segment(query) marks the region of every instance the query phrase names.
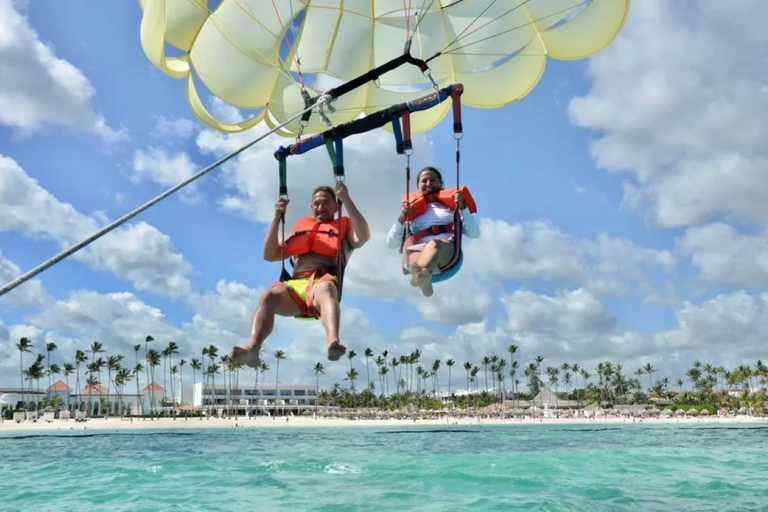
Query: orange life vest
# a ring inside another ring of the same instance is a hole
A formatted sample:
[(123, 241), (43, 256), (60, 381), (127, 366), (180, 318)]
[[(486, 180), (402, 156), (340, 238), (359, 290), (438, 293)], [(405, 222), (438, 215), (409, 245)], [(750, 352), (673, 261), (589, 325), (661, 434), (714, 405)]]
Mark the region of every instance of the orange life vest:
[[(420, 192), (416, 192), (408, 194), (402, 196), (401, 204), (410, 199), (409, 212), (406, 219), (408, 221), (412, 221), (421, 215), (426, 211), (428, 203), (439, 202), (452, 210), (456, 210), (456, 204), (453, 197), (457, 189), (454, 187), (449, 189), (442, 189), (425, 195)], [(467, 187), (460, 186), (458, 190), (461, 191), (464, 207), (469, 209), (470, 213), (476, 213), (477, 209), (473, 198)]]
[(337, 257), (341, 243), (345, 238), (347, 232), (351, 225), (351, 220), (347, 217), (341, 217), (341, 233), (339, 233), (339, 224), (338, 219), (328, 222), (320, 223), (313, 217), (300, 218), (295, 225), (291, 234), (285, 242), (285, 256), (298, 256), (309, 253), (314, 253), (333, 258)]

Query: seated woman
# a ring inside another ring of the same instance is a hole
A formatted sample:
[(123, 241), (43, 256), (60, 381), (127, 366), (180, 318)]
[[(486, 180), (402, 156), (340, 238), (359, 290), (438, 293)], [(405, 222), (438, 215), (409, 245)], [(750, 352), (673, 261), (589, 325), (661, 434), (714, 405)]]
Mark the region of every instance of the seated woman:
[[(425, 167), (417, 176), (418, 191), (403, 197), (401, 215), (388, 233), (387, 244), (390, 248), (402, 248), (404, 252), (403, 271), (411, 276), (410, 282), (412, 286), (419, 287), (424, 295), (428, 297), (433, 294), (432, 283), (452, 276), (462, 264), (462, 254), (455, 254), (454, 225), (455, 212), (458, 211), (461, 221), (460, 233), (471, 238), (479, 238), (480, 229), (472, 214), (477, 212), (474, 200), (466, 187), (444, 189), (442, 177), (439, 171), (432, 167)], [(406, 221), (410, 228), (406, 238)]]

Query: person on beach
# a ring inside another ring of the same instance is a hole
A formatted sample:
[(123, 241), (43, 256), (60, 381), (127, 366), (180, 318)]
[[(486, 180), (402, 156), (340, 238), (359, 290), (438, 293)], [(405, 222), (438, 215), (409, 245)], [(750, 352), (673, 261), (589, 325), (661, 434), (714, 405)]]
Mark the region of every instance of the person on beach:
[[(326, 333), (327, 356), (330, 361), (337, 361), (345, 354), (346, 348), (339, 339), (339, 288), (337, 287), (340, 261), (345, 262), (353, 250), (362, 247), (370, 238), (370, 231), (367, 222), (350, 197), (348, 189), (342, 181), (337, 181), (335, 190), (328, 186), (319, 186), (313, 191), (310, 205), (313, 217), (298, 219), (290, 237), (281, 242), (278, 238), (278, 230), (287, 210), (289, 200), (281, 196), (275, 207), (275, 214), (263, 241), (263, 256), (266, 261), (275, 262), (284, 260), (291, 255), (295, 257), (293, 274), (286, 279), (272, 284), (271, 289), (263, 293), (253, 317), (249, 340), (246, 345), (233, 347), (230, 356), (237, 363), (256, 368), (260, 362), (260, 352), (262, 345), (273, 329), (275, 315), (320, 319)], [(341, 206), (345, 207), (349, 216), (334, 219)]]
[[(476, 205), (466, 186), (445, 190), (441, 174), (435, 167), (426, 167), (417, 174), (417, 191), (406, 194), (402, 200), (401, 214), (388, 233), (387, 244), (389, 248), (400, 248), (404, 251), (403, 264), (403, 273), (410, 276), (410, 284), (420, 289), (423, 295), (428, 297), (433, 295), (433, 282), (441, 281), (451, 277), (460, 269), (463, 260), (456, 236), (457, 232), (471, 238), (480, 238), (480, 229), (472, 214), (476, 212)], [(459, 231), (453, 226), (459, 217), (461, 224)]]

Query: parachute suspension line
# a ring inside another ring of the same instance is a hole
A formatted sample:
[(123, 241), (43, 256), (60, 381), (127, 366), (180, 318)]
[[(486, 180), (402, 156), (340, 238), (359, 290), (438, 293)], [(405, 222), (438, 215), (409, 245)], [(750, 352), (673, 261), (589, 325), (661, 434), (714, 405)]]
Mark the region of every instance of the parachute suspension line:
[[(302, 92), (306, 91), (306, 88), (303, 75), (301, 71), (300, 62), (298, 55), (298, 47), (293, 55), (293, 60), (296, 65), (299, 76), (300, 86)], [(295, 31), (293, 27), (294, 19), (291, 0), (288, 1), (291, 11), (290, 28), (292, 32), (293, 36), (292, 46), (296, 46)], [(282, 30), (283, 24), (281, 17), (274, 1), (275, 0), (271, 0), (271, 3), (279, 24)], [(278, 50), (278, 59), (279, 57), (279, 48)], [(282, 64), (282, 59), (280, 59)]]
[(424, 9), (424, 4), (426, 4), (426, 0), (423, 0), (420, 12), (416, 12), (417, 18), (417, 22), (414, 28), (414, 33), (417, 31), (420, 24), (424, 18), (426, 14), (431, 8), (435, 0), (431, 0), (428, 6)]
[[(213, 21), (213, 25), (221, 37), (226, 40), (245, 57), (260, 64), (266, 63), (278, 72), (285, 76), (290, 81), (298, 84), (293, 76), (281, 66), (277, 65), (270, 59), (256, 49), (252, 48), (250, 49), (259, 55), (263, 59), (258, 61), (249, 53), (244, 52), (240, 50), (237, 44), (229, 39), (226, 34), (221, 28), (219, 24), (229, 29), (228, 24), (219, 19), (213, 18), (215, 10), (208, 7), (200, 7), (196, 2), (188, 1), (201, 12), (206, 14)], [(266, 33), (274, 36), (274, 34), (263, 25), (250, 10), (247, 6), (245, 7), (235, 0), (235, 4), (249, 17)]]
[[(529, 22), (515, 26), (503, 31), (466, 44), (457, 48), (454, 48), (445, 52), (447, 54), (451, 54), (457, 51), (468, 47), (522, 28), (528, 27), (546, 19), (559, 15), (577, 8), (586, 4), (592, 3), (593, 0), (584, 0), (575, 4), (539, 18), (530, 20)], [(508, 13), (505, 13), (466, 35), (462, 39), (474, 33)], [(525, 0), (527, 4), (531, 0)]]
[(406, 0), (402, 0), (404, 15), (405, 19), (406, 43), (411, 40), (410, 25), (410, 12), (411, 0), (408, 0), (408, 5), (406, 8)]
[(316, 106), (321, 106), (331, 100), (326, 94), (316, 100), (313, 105), (298, 113), (254, 140), (215, 162), (194, 175), (123, 216), (76, 244), (72, 246), (0, 288), (0, 297), (62, 260), (90, 244), (162, 200), (233, 158), (287, 125), (296, 120)]
[[(477, 16), (450, 42), (441, 50), (441, 53), (445, 51), (462, 37), (467, 30), (472, 27), (472, 25), (484, 15), (487, 10), (491, 8), (495, 4), (497, 0), (493, 0), (490, 4), (488, 4), (484, 10)], [(531, 0), (527, 0), (522, 4), (512, 9), (513, 10), (523, 5)], [(498, 19), (497, 17), (496, 20), (492, 20), (489, 24)]]

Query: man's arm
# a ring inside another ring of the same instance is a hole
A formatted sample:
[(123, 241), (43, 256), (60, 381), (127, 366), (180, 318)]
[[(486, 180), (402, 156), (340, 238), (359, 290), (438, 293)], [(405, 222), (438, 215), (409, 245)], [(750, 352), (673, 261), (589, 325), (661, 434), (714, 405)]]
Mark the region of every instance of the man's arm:
[(362, 247), (370, 238), (370, 230), (367, 221), (351, 199), (347, 188), (344, 183), (339, 181), (336, 186), (336, 192), (338, 198), (346, 208), (352, 224), (352, 228), (347, 235), (347, 242), (353, 250)]
[(278, 230), (280, 226), (281, 220), (284, 216), (287, 209), (288, 199), (280, 198), (275, 207), (275, 216), (267, 230), (263, 243), (263, 257), (266, 261), (273, 262), (282, 260), (283, 245), (278, 238)]

